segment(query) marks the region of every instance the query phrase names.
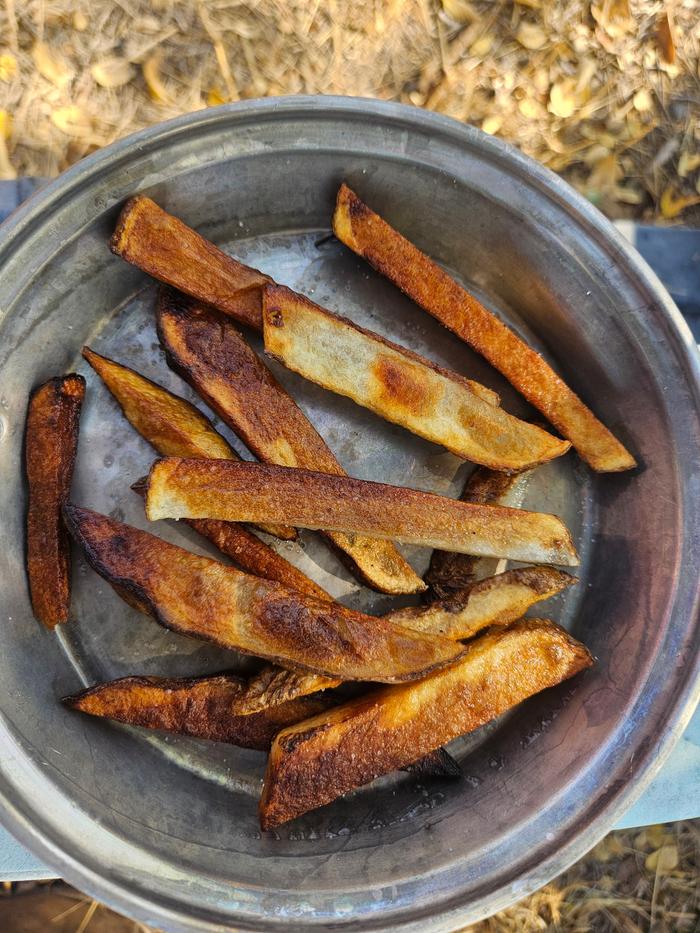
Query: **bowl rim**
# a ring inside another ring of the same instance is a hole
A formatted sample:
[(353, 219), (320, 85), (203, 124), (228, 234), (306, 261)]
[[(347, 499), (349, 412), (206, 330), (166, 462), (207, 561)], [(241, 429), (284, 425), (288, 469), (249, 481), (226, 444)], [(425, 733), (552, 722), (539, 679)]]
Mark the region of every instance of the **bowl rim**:
[[(323, 116), (404, 124), (410, 129), (427, 130), (484, 153), (491, 160), (526, 172), (528, 183), (566, 210), (596, 242), (613, 248), (621, 263), (662, 308), (696, 407), (700, 410), (700, 356), (688, 325), (653, 271), (610, 221), (555, 173), (524, 155), (512, 145), (456, 120), (408, 105), (358, 97), (301, 95), (239, 102), (179, 116), (131, 134), (90, 155), (35, 192), (0, 225), (0, 267), (24, 239), (35, 233), (49, 214), (106, 169), (114, 172), (135, 150), (159, 149), (191, 133), (244, 120), (274, 120), (278, 115), (287, 118), (296, 113), (307, 118)], [(636, 758), (631, 780), (609, 793), (607, 801), (592, 821), (575, 831), (567, 842), (552, 849), (535, 867), (527, 867), (516, 891), (499, 890), (478, 897), (476, 903), (454, 903), (454, 898), (443, 901), (436, 921), (448, 924), (439, 928), (450, 929), (470, 910), (469, 921), (487, 916), (531, 892), (568, 867), (594, 845), (636, 801), (661, 768), (688, 723), (700, 698), (700, 653), (690, 659), (683, 682), (668, 701), (664, 731)], [(187, 917), (154, 897), (148, 899), (84, 865), (78, 859), (61, 850), (59, 842), (47, 836), (9, 800), (0, 781), (0, 809), (3, 825), (45, 863), (57, 869), (67, 880), (96, 894), (103, 902), (148, 922), (167, 923), (171, 929), (222, 929), (218, 923)], [(387, 917), (392, 929), (412, 927), (418, 917)], [(695, 586), (692, 620), (697, 630), (700, 581)], [(0, 752), (12, 754), (7, 735), (0, 728)], [(379, 917), (364, 928), (386, 928)], [(6, 771), (0, 754), (0, 777)], [(0, 309), (0, 321), (7, 313)]]

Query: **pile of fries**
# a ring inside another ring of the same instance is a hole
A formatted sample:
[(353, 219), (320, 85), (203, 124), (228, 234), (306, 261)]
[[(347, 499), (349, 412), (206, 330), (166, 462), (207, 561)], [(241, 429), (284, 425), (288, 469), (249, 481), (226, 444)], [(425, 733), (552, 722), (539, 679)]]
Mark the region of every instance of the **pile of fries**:
[[(533, 404), (562, 437), (506, 413), (496, 393), (345, 320), (229, 256), (143, 195), (124, 206), (110, 248), (163, 283), (157, 301), (155, 325), (168, 362), (243, 441), (260, 462), (243, 462), (200, 410), (133, 370), (86, 347), (82, 354), (115, 398), (126, 418), (162, 457), (132, 488), (143, 497), (148, 519), (183, 519), (218, 548), (233, 564), (194, 554), (152, 535), (68, 502), (86, 380), (75, 374), (54, 378), (31, 394), (25, 449), (29, 484), (28, 574), (34, 614), (49, 628), (68, 621), (70, 613), (70, 536), (81, 545), (90, 564), (127, 603), (174, 631), (263, 659), (264, 666), (247, 680), (227, 674), (179, 680), (133, 676), (95, 686), (63, 701), (75, 710), (116, 721), (270, 751), (260, 804), (260, 826), (269, 830), (396, 769), (447, 778), (461, 771), (442, 746), (593, 664), (588, 650), (550, 620), (522, 618), (530, 607), (575, 583), (575, 578), (551, 565), (575, 566), (579, 561), (568, 530), (558, 517), (512, 507), (529, 471), (573, 449), (599, 473), (634, 468), (634, 458), (536, 352), (343, 184), (332, 223), (335, 235), (490, 362)], [(349, 477), (313, 425), (248, 344), (238, 325), (263, 332), (266, 352), (297, 373), (477, 465), (460, 500)], [(299, 527), (319, 531), (362, 583), (385, 594), (423, 594), (423, 604), (375, 617), (345, 608), (245, 525), (251, 525), (271, 536), (293, 541)], [(422, 580), (398, 550), (397, 541), (434, 548), (428, 573)], [(527, 565), (477, 580), (480, 559), (524, 561)]]

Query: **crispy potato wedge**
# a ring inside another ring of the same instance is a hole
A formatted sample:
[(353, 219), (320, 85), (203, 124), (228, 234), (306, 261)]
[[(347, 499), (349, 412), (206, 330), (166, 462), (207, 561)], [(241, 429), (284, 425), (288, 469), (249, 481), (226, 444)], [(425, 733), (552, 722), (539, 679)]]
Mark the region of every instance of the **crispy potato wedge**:
[[(354, 611), (332, 602), (315, 599), (271, 581), (252, 576), (205, 557), (198, 556), (154, 536), (91, 511), (68, 505), (63, 510), (72, 535), (83, 547), (90, 565), (116, 589), (130, 604), (152, 615), (160, 624), (172, 630), (291, 667), (343, 680), (376, 680), (390, 683), (418, 677), (461, 656), (462, 646), (441, 637), (424, 635)], [(229, 462), (198, 460), (202, 463)]]
[(50, 379), (34, 391), (29, 399), (25, 440), (25, 463), (28, 485), (27, 536), (27, 567), (30, 596), (35, 617), (49, 629), (68, 621), (70, 609), (71, 581), (70, 538), (63, 522), (62, 509), (69, 495), (77, 447), (80, 413), (85, 392), (85, 379), (76, 373)]
[(387, 773), (404, 767), (409, 761), (485, 724), (530, 696), (562, 681), (593, 664), (588, 650), (555, 624), (542, 620), (524, 620), (504, 629), (495, 630), (470, 643), (466, 655), (458, 662), (415, 683), (380, 689), (283, 730), (274, 740), (269, 757), (260, 804), (261, 827), (266, 830), (291, 820)]
[(313, 529), (323, 527), (467, 553), (538, 563), (575, 565), (579, 562), (569, 532), (557, 516), (502, 507), (475, 505), (412, 489), (310, 471), (261, 464), (167, 458), (155, 462), (149, 474), (146, 507), (148, 519), (209, 517), (238, 521), (279, 521)]
[(240, 322), (259, 330), (262, 326), (261, 305), (261, 286), (272, 280), (261, 272), (237, 262), (181, 221), (163, 210), (148, 197), (136, 196), (127, 201), (120, 215), (110, 246), (114, 253), (158, 279), (216, 307)]
[[(215, 429), (205, 415), (189, 402), (127, 367), (99, 354), (85, 346), (82, 351), (83, 356), (101, 378), (119, 405), (124, 415), (137, 432), (163, 456), (173, 456), (239, 460), (238, 455), (228, 443)], [(295, 529), (283, 526), (269, 525), (260, 529), (285, 540), (293, 540), (297, 537)], [(235, 528), (228, 536), (236, 536)], [(255, 572), (254, 568), (245, 568)]]
[[(448, 599), (425, 606), (403, 608), (385, 613), (383, 619), (407, 628), (456, 640), (470, 638), (485, 628), (494, 625), (505, 625), (521, 617), (535, 603), (547, 599), (578, 581), (565, 572), (549, 567), (527, 567), (516, 569), (473, 583)], [(338, 686), (340, 681), (313, 674), (270, 666), (263, 668), (249, 680), (246, 688), (234, 702), (233, 711), (239, 715), (254, 713), (276, 704)]]
[(513, 386), (567, 438), (586, 462), (597, 472), (618, 472), (636, 467), (635, 459), (555, 372), (543, 358), (463, 288), (437, 264), (372, 211), (350, 188), (343, 184), (339, 190), (333, 221), (334, 232), (341, 241), (389, 279), (418, 304), (483, 356), (510, 381)]
[[(293, 467), (302, 467), (344, 476), (344, 471), (314, 427), (233, 325), (210, 310), (171, 290), (161, 289), (157, 316), (158, 332), (170, 365), (185, 378), (261, 460)], [(410, 593), (424, 591), (425, 585), (391, 542), (331, 531), (327, 537), (352, 570), (368, 585), (387, 593)]]
[[(478, 467), (467, 479), (460, 497), (462, 501), (485, 505), (507, 505), (513, 507), (520, 507), (522, 500), (521, 496), (526, 484), (529, 471), (518, 474), (508, 474), (485, 467)], [(429, 587), (428, 598), (444, 599), (467, 586), (475, 579), (480, 559), (472, 556), (441, 550), (434, 550), (431, 556), (430, 564), (424, 578)]]
[(421, 607), (409, 607), (388, 613), (385, 617), (394, 623), (416, 631), (442, 635), (452, 639), (468, 639), (487, 627), (495, 625), (506, 625), (522, 617), (532, 605), (551, 597), (577, 582), (576, 577), (552, 567), (524, 567), (510, 570), (471, 584), (449, 598)]
[(570, 448), (569, 442), (556, 438), (537, 427), (514, 417), (484, 398), (484, 388), (436, 365), (352, 323), (321, 308), (306, 298), (282, 286), (268, 285), (263, 290), (264, 349), (290, 369), (428, 440), (443, 446), (458, 456), (502, 471), (519, 472), (562, 455)]
[(232, 675), (218, 675), (191, 679), (177, 679), (131, 676), (95, 686), (62, 700), (68, 707), (81, 712), (135, 726), (161, 730), (194, 737), (229, 743), (247, 748), (267, 750), (280, 729), (326, 710), (332, 702), (326, 699), (307, 697), (286, 702), (252, 715), (240, 716), (231, 712), (236, 700), (246, 687), (246, 681)]

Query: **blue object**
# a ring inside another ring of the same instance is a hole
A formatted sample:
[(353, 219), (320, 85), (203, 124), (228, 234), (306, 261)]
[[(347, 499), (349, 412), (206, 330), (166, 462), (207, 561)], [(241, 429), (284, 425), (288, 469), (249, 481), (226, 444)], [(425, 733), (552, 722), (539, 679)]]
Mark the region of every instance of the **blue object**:
[[(700, 342), (700, 229), (658, 227), (622, 222), (618, 226), (657, 274), (686, 318), (696, 339)], [(698, 710), (666, 764), (635, 805), (627, 812), (617, 828), (641, 826), (700, 817), (700, 710)], [(20, 845), (0, 826), (0, 880), (23, 880), (52, 878), (56, 875)], [(0, 223), (42, 183), (41, 179), (25, 178), (10, 182), (0, 182)]]

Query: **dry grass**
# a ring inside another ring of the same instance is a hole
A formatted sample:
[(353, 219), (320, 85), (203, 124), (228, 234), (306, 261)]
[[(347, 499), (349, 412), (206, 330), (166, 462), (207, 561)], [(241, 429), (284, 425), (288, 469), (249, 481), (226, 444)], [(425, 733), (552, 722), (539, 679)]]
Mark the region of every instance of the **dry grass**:
[[(609, 215), (700, 221), (700, 126), (700, 0), (557, 0), (252, 0), (248, 3), (216, 0), (0, 0), (0, 178), (56, 174), (84, 155), (134, 130), (181, 113), (241, 98), (294, 93), (346, 93), (398, 100), (445, 113), (499, 135), (567, 177)], [(700, 821), (612, 833), (588, 857), (533, 896), (470, 930), (480, 933), (491, 931), (695, 931), (700, 929), (699, 895)], [(92, 902), (67, 900), (69, 911), (48, 926), (47, 905), (31, 908), (31, 897), (47, 897), (44, 886), (23, 899), (24, 909), (17, 911), (18, 895), (0, 901), (0, 928), (6, 933), (80, 929)], [(93, 908), (83, 932), (105, 930), (110, 911)]]
[(695, 202), (700, 199), (700, 131), (692, 116), (700, 107), (700, 29), (698, 0), (514, 0), (229, 0), (2, 0), (0, 24), (0, 176), (19, 174), (53, 175), (92, 150), (138, 128), (181, 113), (240, 98), (293, 93), (345, 93), (393, 99), (440, 111), (499, 135), (566, 176), (610, 215), (700, 218)]

